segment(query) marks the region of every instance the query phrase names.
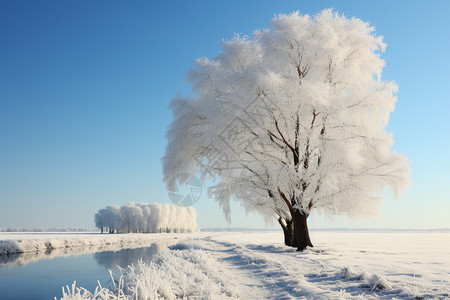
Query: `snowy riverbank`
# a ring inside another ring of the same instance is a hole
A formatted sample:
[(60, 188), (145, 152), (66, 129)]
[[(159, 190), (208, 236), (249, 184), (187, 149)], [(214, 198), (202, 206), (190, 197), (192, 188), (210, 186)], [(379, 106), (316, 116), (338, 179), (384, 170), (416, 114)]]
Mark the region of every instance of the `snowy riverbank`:
[(156, 241), (181, 238), (187, 238), (197, 234), (195, 233), (163, 233), (141, 234), (102, 234), (93, 232), (89, 233), (55, 233), (0, 233), (0, 255), (16, 254), (21, 253), (48, 252), (57, 249), (66, 249), (69, 251), (74, 251), (71, 249), (87, 249), (89, 253), (103, 251), (107, 248), (120, 249), (148, 245)]
[(278, 232), (248, 232), (244, 233), (206, 233), (193, 239), (181, 241), (177, 244), (169, 247), (170, 251), (163, 252), (151, 262), (141, 262), (122, 271), (122, 276), (116, 278), (118, 285), (107, 287), (98, 287), (95, 292), (91, 293), (73, 286), (67, 288), (62, 299), (133, 299), (137, 296), (151, 299), (163, 297), (167, 299), (188, 298), (293, 299), (392, 299), (429, 298), (442, 299), (450, 297), (450, 233), (426, 233), (326, 232), (310, 232), (316, 246), (303, 252), (298, 252), (291, 248), (282, 245), (282, 234)]
[(0, 255), (0, 265), (22, 265), (42, 259), (52, 259), (58, 256), (71, 256), (104, 251), (116, 251), (126, 248), (141, 248), (157, 243), (164, 249), (150, 261), (144, 261), (122, 270), (122, 274), (115, 274), (111, 285), (99, 287), (95, 290), (86, 291), (74, 285), (65, 289), (64, 299), (133, 299), (136, 295), (140, 297), (173, 299), (182, 298), (224, 298), (257, 299), (290, 298), (323, 299), (427, 298), (442, 299), (450, 297), (450, 232), (357, 232), (311, 231), (311, 237), (315, 247), (300, 253), (282, 244), (283, 237), (280, 231), (264, 232), (206, 232), (184, 233), (132, 234), (69, 233), (0, 233), (0, 250), (4, 255)]

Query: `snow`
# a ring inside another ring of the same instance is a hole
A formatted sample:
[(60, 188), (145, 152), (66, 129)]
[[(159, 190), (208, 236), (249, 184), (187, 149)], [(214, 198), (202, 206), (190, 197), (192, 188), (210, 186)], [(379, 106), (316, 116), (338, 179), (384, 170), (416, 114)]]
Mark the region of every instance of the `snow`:
[(114, 286), (104, 287), (99, 286), (93, 294), (74, 285), (65, 288), (62, 299), (113, 299), (196, 298), (219, 299), (225, 298), (258, 299), (376, 299), (435, 298), (441, 299), (450, 297), (450, 232), (326, 232), (312, 231), (311, 235), (315, 247), (300, 253), (282, 244), (283, 237), (281, 232), (209, 233), (196, 233), (188, 236), (157, 256), (152, 262), (141, 261), (136, 265), (123, 269), (120, 274), (112, 275), (116, 282)]
[(67, 227), (47, 228), (22, 228), (10, 227), (8, 228), (0, 228), (0, 232), (91, 232), (95, 230), (93, 229), (86, 228), (80, 227)]
[(52, 257), (59, 256), (58, 254), (66, 256), (81, 253), (91, 253), (109, 250), (117, 250), (125, 248), (132, 248), (149, 245), (156, 241), (168, 240), (183, 237), (188, 237), (192, 235), (191, 233), (163, 233), (141, 234), (105, 234), (90, 232), (92, 233), (0, 233), (0, 258), (4, 255), (22, 253), (31, 253), (36, 256), (44, 255), (46, 251), (50, 253)]

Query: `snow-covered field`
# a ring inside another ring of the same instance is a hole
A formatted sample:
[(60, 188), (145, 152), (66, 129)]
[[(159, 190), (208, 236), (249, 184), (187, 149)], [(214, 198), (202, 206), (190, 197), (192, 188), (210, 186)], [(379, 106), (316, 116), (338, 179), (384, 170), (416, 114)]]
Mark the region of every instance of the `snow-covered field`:
[(92, 294), (75, 286), (67, 287), (63, 299), (108, 299), (125, 298), (151, 299), (163, 297), (167, 299), (186, 298), (297, 299), (363, 299), (380, 298), (387, 299), (432, 298), (443, 299), (450, 298), (450, 232), (328, 232), (312, 231), (311, 235), (315, 247), (302, 252), (298, 252), (282, 244), (282, 232), (262, 232), (228, 233), (224, 232), (200, 233), (181, 239), (151, 262), (143, 262), (123, 270), (122, 275), (116, 274), (116, 285), (109, 287), (100, 287)]

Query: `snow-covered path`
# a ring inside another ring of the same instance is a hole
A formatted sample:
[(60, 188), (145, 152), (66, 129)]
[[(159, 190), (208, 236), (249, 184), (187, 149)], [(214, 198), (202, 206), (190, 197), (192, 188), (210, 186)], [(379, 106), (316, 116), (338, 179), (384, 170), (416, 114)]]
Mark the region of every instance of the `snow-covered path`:
[(279, 261), (279, 254), (273, 253), (274, 247), (248, 247), (207, 238), (206, 240), (212, 247), (217, 254), (217, 259), (221, 264), (223, 269), (228, 269), (233, 276), (238, 286), (239, 298), (246, 299), (280, 299), (299, 298), (314, 294), (313, 291), (300, 290), (298, 289), (300, 282), (292, 275), (293, 269)]
[[(214, 249), (222, 249), (223, 254), (218, 260), (227, 268), (231, 269), (240, 283), (243, 284), (242, 290), (257, 288), (257, 292), (265, 298), (274, 299), (308, 298), (339, 299), (359, 298), (363, 299), (378, 298), (437, 298), (444, 299), (450, 297), (450, 235), (446, 233), (371, 233), (318, 232), (312, 233), (319, 241), (315, 247), (303, 252), (299, 252), (272, 241), (281, 239), (280, 233), (249, 233), (237, 235), (225, 234), (205, 238), (201, 240), (214, 244)], [(249, 277), (254, 281), (246, 284)]]

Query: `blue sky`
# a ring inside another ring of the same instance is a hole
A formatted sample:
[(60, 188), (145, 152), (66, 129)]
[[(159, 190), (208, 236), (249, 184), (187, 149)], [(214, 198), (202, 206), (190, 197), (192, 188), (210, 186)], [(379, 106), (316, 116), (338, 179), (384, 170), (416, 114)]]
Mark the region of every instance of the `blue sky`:
[[(400, 85), (399, 101), (388, 126), (394, 135), (395, 150), (409, 156), (412, 169), (412, 185), (398, 203), (389, 194), (379, 216), (369, 220), (352, 221), (339, 217), (334, 219), (313, 215), (310, 219), (310, 227), (450, 228), (450, 190), (449, 186), (450, 118), (450, 2), (446, 1), (225, 1), (143, 1), (42, 0), (16, 1), (2, 0), (0, 7), (0, 227), (63, 227), (72, 226), (93, 227), (93, 216), (97, 210), (111, 203), (120, 205), (129, 201), (170, 202), (161, 178), (161, 160), (165, 147), (165, 131), (172, 118), (167, 106), (177, 93), (187, 94), (191, 90), (183, 78), (195, 59), (203, 56), (212, 57), (218, 54), (220, 40), (232, 37), (234, 33), (251, 34), (252, 30), (266, 28), (274, 14), (291, 12), (297, 10), (311, 15), (330, 7), (349, 17), (355, 16), (371, 23), (388, 44), (384, 58), (387, 64), (383, 74), (384, 79), (394, 80)], [(223, 227), (227, 225), (217, 204), (204, 194), (197, 204), (198, 222), (201, 227)], [(263, 219), (253, 215), (247, 216), (236, 204), (232, 212), (233, 226), (264, 227)]]

